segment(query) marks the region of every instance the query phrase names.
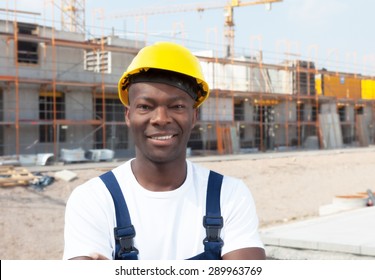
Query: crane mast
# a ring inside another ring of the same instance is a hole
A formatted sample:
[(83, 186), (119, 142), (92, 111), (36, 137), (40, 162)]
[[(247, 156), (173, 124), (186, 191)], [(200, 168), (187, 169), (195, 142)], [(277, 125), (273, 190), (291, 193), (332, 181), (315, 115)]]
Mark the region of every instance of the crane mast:
[(85, 0), (61, 0), (60, 8), (62, 12), (61, 15), (61, 24), (62, 30), (66, 31), (75, 32), (79, 32), (84, 33), (85, 29)]

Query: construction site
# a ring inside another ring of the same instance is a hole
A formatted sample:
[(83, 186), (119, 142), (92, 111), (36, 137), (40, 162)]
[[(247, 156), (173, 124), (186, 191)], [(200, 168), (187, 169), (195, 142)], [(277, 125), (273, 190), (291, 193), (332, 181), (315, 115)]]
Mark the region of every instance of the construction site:
[[(46, 155), (44, 165), (49, 160), (77, 161), (102, 160), (134, 156), (134, 143), (124, 122), (124, 108), (118, 98), (116, 82), (141, 48), (150, 43), (145, 40), (130, 40), (114, 33), (87, 36), (85, 32), (85, 1), (65, 1), (53, 4), (61, 10), (60, 28), (55, 27), (55, 23), (43, 24), (36, 23), (35, 18), (41, 19), (41, 14), (0, 8), (0, 43), (2, 51), (0, 57), (0, 154), (4, 161), (8, 158), (36, 162), (36, 155)], [(288, 55), (277, 63), (267, 63), (261, 50), (249, 55), (237, 55), (233, 43), (233, 21), (231, 13), (225, 23), (226, 31), (224, 35), (228, 42), (226, 54), (218, 56), (214, 48), (195, 49), (211, 91), (209, 100), (199, 110), (199, 120), (191, 135), (187, 152), (192, 155), (232, 154), (310, 149), (334, 149), (350, 147), (365, 147), (374, 144), (375, 128), (375, 77), (356, 73), (348, 73), (317, 66), (315, 61), (297, 59)], [(247, 4), (269, 4), (282, 1), (263, 1), (249, 2), (233, 1), (223, 8), (230, 9)]]
[[(285, 46), (285, 52), (269, 54), (260, 47), (241, 50), (235, 44), (234, 11), (246, 6), (283, 5), (282, 0), (226, 1), (209, 3), (174, 5), (119, 12), (116, 17), (137, 19), (157, 15), (173, 14), (217, 9), (225, 12), (221, 45), (214, 40), (203, 43), (173, 36), (167, 39), (186, 46), (198, 57), (206, 80), (210, 88), (210, 96), (198, 110), (198, 121), (192, 132), (186, 151), (189, 161), (206, 168), (242, 180), (250, 189), (256, 205), (260, 234), (268, 260), (374, 260), (375, 199), (373, 174), (375, 165), (375, 66), (371, 70), (337, 60), (325, 62), (293, 53)], [(125, 108), (118, 98), (118, 80), (141, 48), (157, 41), (167, 40), (164, 36), (152, 40), (151, 31), (138, 29), (129, 37), (116, 30), (102, 28), (106, 19), (116, 15), (103, 16), (103, 11), (87, 11), (84, 0), (43, 0), (46, 10), (38, 12), (15, 8), (16, 0), (4, 0), (0, 6), (0, 160), (0, 234), (0, 260), (61, 260), (64, 252), (64, 228), (66, 204), (73, 190), (84, 183), (118, 166), (135, 155), (135, 143), (124, 119)], [(12, 278), (29, 277), (31, 270), (20, 269), (17, 263)], [(92, 12), (98, 26), (88, 26), (86, 16)], [(50, 19), (45, 18), (46, 11), (55, 16)], [(38, 277), (45, 272), (45, 264), (43, 270), (37, 269)], [(17, 277), (17, 272), (25, 272), (28, 276)], [(175, 22), (171, 22), (172, 30), (178, 32)], [(313, 269), (320, 275), (326, 269)], [(365, 268), (353, 270), (355, 276)], [(258, 38), (253, 37), (253, 44), (257, 45)]]

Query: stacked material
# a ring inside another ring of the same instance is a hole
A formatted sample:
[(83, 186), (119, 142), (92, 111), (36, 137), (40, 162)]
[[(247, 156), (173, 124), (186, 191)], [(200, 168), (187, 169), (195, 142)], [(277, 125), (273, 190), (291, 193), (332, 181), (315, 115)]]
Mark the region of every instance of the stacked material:
[(35, 178), (36, 177), (27, 170), (28, 169), (22, 168), (15, 168), (12, 166), (0, 166), (0, 187), (22, 186), (28, 186)]

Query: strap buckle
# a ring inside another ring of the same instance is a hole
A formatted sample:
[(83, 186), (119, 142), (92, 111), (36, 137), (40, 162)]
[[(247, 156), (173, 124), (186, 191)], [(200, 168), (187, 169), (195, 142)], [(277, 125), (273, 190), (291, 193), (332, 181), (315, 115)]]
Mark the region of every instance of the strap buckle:
[(131, 226), (119, 228), (118, 227), (114, 228), (114, 233), (115, 239), (119, 242), (120, 246), (120, 249), (117, 256), (121, 256), (123, 254), (134, 253), (138, 254), (138, 249), (134, 247), (134, 244), (135, 230), (132, 224)]
[(206, 231), (206, 237), (203, 242), (222, 242), (222, 240), (220, 237), (221, 230), (223, 226), (223, 217), (210, 217), (204, 216), (203, 219), (203, 226), (205, 227)]
[(133, 237), (121, 237), (117, 240), (119, 240), (120, 246), (121, 247), (118, 253), (118, 256), (120, 256), (123, 254), (134, 253), (138, 254), (139, 252), (137, 248), (135, 247), (134, 246), (134, 241)]

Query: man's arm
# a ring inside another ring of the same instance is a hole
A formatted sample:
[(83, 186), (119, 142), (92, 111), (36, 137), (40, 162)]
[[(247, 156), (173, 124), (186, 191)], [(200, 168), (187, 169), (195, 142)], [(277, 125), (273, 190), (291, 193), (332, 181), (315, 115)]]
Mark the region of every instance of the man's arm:
[[(225, 209), (229, 214), (225, 217), (224, 232), (223, 238), (224, 242), (222, 260), (262, 260), (266, 259), (264, 247), (259, 235), (258, 228), (259, 223), (256, 212), (255, 203), (249, 188), (240, 180), (235, 180), (227, 176), (228, 184), (236, 187), (224, 188), (222, 190), (224, 201)], [(231, 179), (234, 181), (229, 181)]]
[(245, 248), (232, 251), (225, 254), (222, 258), (224, 260), (265, 260), (266, 258), (265, 250), (262, 248), (255, 247), (251, 248)]
[(94, 254), (90, 256), (82, 256), (70, 258), (69, 260), (107, 260), (109, 259), (104, 256), (100, 254)]

